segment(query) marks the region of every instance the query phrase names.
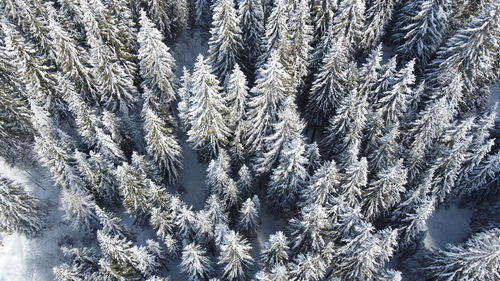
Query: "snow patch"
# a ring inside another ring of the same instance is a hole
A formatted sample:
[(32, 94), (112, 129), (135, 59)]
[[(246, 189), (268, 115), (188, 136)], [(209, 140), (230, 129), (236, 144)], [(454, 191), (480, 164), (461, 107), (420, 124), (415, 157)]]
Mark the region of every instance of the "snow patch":
[(428, 231), (424, 240), (424, 244), (426, 248), (441, 248), (448, 244), (455, 244), (460, 243), (466, 240), (470, 233), (470, 219), (474, 213), (473, 209), (461, 208), (455, 205), (447, 208), (442, 208), (435, 211), (432, 216), (428, 219), (427, 224)]

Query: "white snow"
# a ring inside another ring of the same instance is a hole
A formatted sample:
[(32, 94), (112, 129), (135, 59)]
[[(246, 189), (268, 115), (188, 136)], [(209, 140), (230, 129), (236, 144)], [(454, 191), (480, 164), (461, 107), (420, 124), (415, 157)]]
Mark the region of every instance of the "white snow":
[(428, 231), (424, 240), (424, 244), (426, 248), (441, 248), (448, 244), (457, 244), (466, 240), (470, 233), (470, 227), (469, 223), (474, 211), (466, 208), (461, 208), (455, 205), (453, 205), (447, 208), (441, 208), (435, 211), (432, 216), (428, 219), (427, 224)]

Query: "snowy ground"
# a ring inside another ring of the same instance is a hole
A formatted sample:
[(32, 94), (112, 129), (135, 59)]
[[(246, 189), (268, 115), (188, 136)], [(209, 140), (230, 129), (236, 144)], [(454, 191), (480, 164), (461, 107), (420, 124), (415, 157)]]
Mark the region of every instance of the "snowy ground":
[(457, 244), (465, 241), (468, 237), (470, 233), (470, 219), (473, 215), (474, 211), (470, 209), (462, 208), (455, 206), (451, 206), (448, 208), (441, 208), (435, 211), (432, 216), (428, 219), (427, 224), (428, 231), (424, 240), (424, 245), (428, 248), (441, 248), (448, 244)]

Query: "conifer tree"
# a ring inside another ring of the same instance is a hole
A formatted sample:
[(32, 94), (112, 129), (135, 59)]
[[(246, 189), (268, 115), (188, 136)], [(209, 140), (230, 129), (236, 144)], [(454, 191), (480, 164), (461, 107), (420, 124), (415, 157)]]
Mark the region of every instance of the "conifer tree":
[(140, 74), (143, 79), (142, 85), (147, 87), (151, 91), (153, 95), (159, 98), (162, 103), (169, 103), (176, 99), (176, 78), (173, 72), (175, 68), (175, 61), (170, 53), (170, 49), (163, 43), (163, 36), (156, 28), (153, 23), (149, 20), (144, 11), (140, 12), (140, 22), (141, 28), (138, 34), (137, 40), (139, 44), (138, 55), (140, 70)]
[(260, 223), (260, 201), (256, 194), (252, 198), (248, 198), (244, 203), (243, 201), (240, 211), (239, 225), (242, 232), (252, 234), (256, 232), (256, 228)]
[(96, 205), (94, 209), (102, 227), (102, 232), (107, 235), (120, 237), (125, 238), (129, 240), (134, 240), (134, 236), (127, 227), (123, 224), (122, 220), (111, 213), (106, 211), (102, 209)]
[(145, 216), (148, 212), (149, 208), (149, 198), (147, 180), (145, 175), (128, 164), (124, 162), (122, 165), (117, 168), (116, 175), (119, 185), (118, 189), (123, 199), (123, 203), (128, 212), (139, 217)]
[(246, 149), (243, 142), (244, 142), (243, 137), (247, 135), (244, 120), (247, 110), (247, 105), (249, 100), (249, 96), (247, 82), (245, 75), (241, 70), (237, 63), (228, 79), (227, 86), (227, 104), (229, 112), (228, 117), (232, 133), (231, 150), (232, 158), (241, 161), (246, 153)]
[(190, 105), (188, 115), (191, 129), (187, 132), (188, 137), (188, 141), (193, 143), (194, 149), (200, 150), (211, 156), (216, 155), (220, 148), (228, 143), (228, 138), (230, 134), (229, 124), (225, 117), (228, 111), (225, 100), (222, 95), (218, 80), (212, 73), (211, 67), (207, 65), (202, 55), (199, 55), (195, 64), (193, 79), (192, 99), (190, 99)]
[(115, 54), (111, 51), (110, 47), (105, 44), (102, 39), (96, 36), (89, 37), (89, 43), (91, 47), (92, 58), (91, 62), (93, 70), (96, 74), (97, 89), (99, 90), (101, 97), (101, 101), (107, 109), (113, 112), (121, 112), (127, 114), (131, 110), (135, 108), (135, 104), (138, 98), (138, 92), (134, 84), (133, 76), (126, 72), (124, 68), (119, 62)]
[(399, 4), (400, 0), (374, 0), (366, 11), (366, 25), (363, 32), (363, 36), (360, 43), (362, 47), (366, 52), (378, 45), (385, 34), (387, 27), (392, 18), (393, 12), (395, 7)]
[(207, 256), (203, 248), (198, 245), (192, 243), (185, 246), (182, 252), (181, 262), (180, 267), (181, 267), (181, 271), (187, 274), (190, 281), (200, 281), (208, 279), (212, 272), (212, 268), (210, 260)]
[(76, 161), (78, 170), (83, 179), (85, 180), (92, 189), (94, 194), (96, 194), (97, 199), (101, 200), (109, 204), (113, 205), (118, 203), (118, 191), (116, 182), (116, 178), (113, 172), (115, 170), (112, 162), (104, 158), (100, 153), (96, 153), (92, 151), (88, 154), (91, 156), (87, 158), (87, 154), (77, 151), (75, 151), (74, 157)]
[(377, 179), (371, 182), (364, 194), (364, 205), (363, 210), (366, 218), (373, 219), (379, 216), (401, 200), (401, 193), (405, 192), (406, 176), (407, 172), (403, 165), (403, 159), (400, 159), (393, 165), (380, 171), (377, 175)]
[(284, 104), (283, 109), (279, 114), (277, 123), (272, 124), (272, 133), (269, 135), (264, 137), (264, 143), (263, 150), (255, 156), (256, 157), (253, 170), (258, 174), (262, 174), (270, 171), (278, 159), (285, 145), (293, 140), (302, 138), (302, 131), (304, 130), (305, 124), (300, 119), (293, 97), (287, 97)]
[(228, 223), (229, 221), (226, 204), (216, 195), (212, 195), (210, 196), (209, 196), (205, 203), (205, 207), (204, 208), (215, 228), (218, 225), (224, 225)]
[(61, 251), (65, 258), (66, 258), (66, 262), (58, 266), (53, 268), (54, 277), (56, 281), (75, 280), (96, 280), (103, 277), (99, 273), (99, 256), (92, 249), (88, 248), (67, 248), (69, 247), (61, 247)]
[(304, 206), (310, 204), (317, 204), (322, 206), (326, 206), (326, 204), (331, 203), (331, 199), (339, 189), (341, 176), (336, 166), (336, 164), (333, 160), (331, 161), (327, 161), (321, 166), (317, 169), (315, 173), (311, 178), (309, 184), (302, 194), (302, 203)]
[(247, 120), (247, 126), (252, 129), (247, 130), (248, 134), (246, 144), (250, 153), (254, 153), (263, 149), (264, 137), (272, 133), (271, 124), (275, 123), (278, 119), (278, 114), (279, 110), (285, 101), (287, 94), (287, 85), (289, 77), (279, 60), (279, 54), (274, 50), (268, 62), (268, 63), (258, 71), (257, 78), (255, 85), (251, 90), (252, 95), (248, 104), (249, 108)]
[(362, 95), (367, 96), (368, 101), (370, 102), (376, 99), (376, 89), (377, 83), (381, 75), (380, 72), (382, 68), (381, 64), (382, 58), (382, 45), (380, 44), (376, 47), (374, 47), (359, 70), (359, 77), (358, 90)]
[(308, 253), (306, 254), (300, 253), (294, 260), (290, 267), (290, 273), (291, 280), (298, 281), (319, 281), (323, 276), (326, 270), (327, 266), (319, 255), (315, 254)]
[(231, 230), (224, 235), (220, 247), (220, 254), (218, 258), (218, 264), (222, 266), (222, 277), (228, 280), (245, 280), (248, 273), (246, 272), (253, 262), (253, 260), (249, 252), (251, 247), (245, 238), (241, 238), (239, 234)]
[(479, 280), (492, 281), (498, 279), (500, 276), (498, 269), (499, 257), (497, 253), (500, 249), (500, 233), (497, 227), (489, 230), (478, 233), (474, 235), (466, 242), (460, 245), (449, 245), (442, 249), (431, 251), (427, 256), (427, 265), (424, 269), (428, 276), (436, 280)]
[(93, 230), (98, 226), (99, 222), (98, 218), (95, 212), (95, 208), (96, 204), (93, 198), (94, 197), (84, 190), (78, 189), (73, 189), (63, 188), (60, 194), (60, 201), (63, 209), (65, 213), (63, 218), (75, 229), (80, 229), (85, 231), (89, 231)]
[(262, 39), (265, 33), (264, 26), (264, 12), (262, 4), (262, 1), (256, 0), (242, 0), (238, 5), (238, 16), (241, 27), (241, 39), (242, 51), (241, 60), (243, 64), (245, 72), (249, 75), (254, 73), (257, 60), (262, 52)]
[(199, 26), (206, 26), (209, 21), (211, 13), (210, 6), (210, 0), (195, 0), (194, 3), (194, 16), (195, 24)]
[(269, 236), (269, 240), (265, 243), (263, 248), (260, 254), (259, 260), (262, 267), (266, 270), (270, 271), (278, 266), (284, 266), (288, 262), (290, 249), (288, 245), (289, 243), (287, 238), (283, 232), (279, 231)]
[(405, 65), (394, 77), (390, 87), (387, 91), (384, 91), (375, 104), (375, 113), (377, 117), (382, 119), (385, 127), (392, 125), (401, 120), (407, 108), (412, 92), (411, 86), (415, 83), (415, 77), (413, 73), (415, 64), (415, 60), (412, 60)]
[(208, 166), (207, 170), (207, 174), (206, 183), (210, 190), (211, 194), (219, 195), (220, 196), (223, 192), (227, 185), (234, 181), (230, 177), (230, 159), (225, 150), (221, 150), (217, 158), (211, 161)]
[(314, 204), (310, 204), (301, 209), (300, 214), (298, 218), (292, 218), (290, 221), (290, 235), (292, 239), (292, 249), (298, 253), (319, 253), (326, 244), (326, 241), (328, 234), (332, 227), (329, 221), (325, 208), (320, 205)]
[(342, 195), (345, 201), (352, 206), (358, 205), (361, 199), (362, 191), (367, 184), (367, 180), (368, 166), (366, 158), (362, 157), (360, 161), (355, 161), (349, 166), (346, 169), (344, 177), (341, 182), (339, 193)]
[(208, 61), (212, 68), (214, 74), (218, 77), (221, 82), (225, 82), (235, 65), (239, 60), (238, 56), (241, 49), (241, 33), (240, 24), (235, 5), (233, 0), (216, 0), (213, 4), (212, 27), (210, 31), (211, 36), (209, 42), (209, 54)]
[(451, 36), (441, 48), (436, 53), (436, 57), (430, 64), (428, 68), (426, 80), (431, 85), (438, 88), (446, 86), (450, 80), (445, 79), (448, 72), (454, 70), (461, 74), (464, 80), (465, 88), (464, 102), (469, 105), (472, 104), (476, 105), (484, 101), (484, 90), (477, 94), (483, 86), (490, 85), (494, 83), (496, 75), (491, 75), (498, 72), (498, 64), (494, 63), (498, 58), (498, 47), (496, 41), (496, 26), (498, 26), (500, 7), (498, 3), (494, 2), (485, 7), (480, 14), (464, 27)]
[(308, 1), (304, 0), (298, 0), (290, 16), (289, 27), (287, 31), (287, 36), (288, 36), (285, 48), (290, 51), (285, 56), (287, 57), (282, 61), (291, 62), (284, 65), (287, 67), (292, 80), (292, 86), (294, 90), (298, 90), (298, 87), (302, 85), (302, 80), (308, 73), (308, 63), (311, 50), (312, 50), (311, 43), (313, 39), (312, 34), (312, 27), (310, 24), (310, 10), (308, 6)]
[(272, 202), (272, 206), (277, 209), (294, 209), (298, 203), (299, 196), (306, 184), (308, 173), (306, 169), (306, 163), (307, 159), (304, 157), (305, 149), (303, 140), (299, 139), (295, 139), (285, 145), (281, 154), (280, 154), (278, 166), (274, 169), (268, 184), (267, 193), (267, 198)]
[(338, 162), (342, 168), (349, 164), (346, 160), (350, 151), (357, 149), (362, 136), (363, 131), (367, 122), (368, 104), (366, 96), (361, 96), (359, 92), (355, 89), (344, 98), (341, 105), (338, 109), (337, 113), (331, 118), (329, 126), (325, 129), (324, 148), (329, 149), (325, 154), (329, 156), (337, 155)]
[(248, 167), (244, 164), (243, 164), (238, 171), (238, 178), (236, 184), (242, 195), (249, 195), (253, 193), (254, 187), (254, 178), (253, 174)]
[(363, 36), (363, 31), (365, 19), (365, 5), (364, 1), (358, 0), (348, 0), (341, 2), (332, 23), (333, 31), (333, 37), (337, 40), (345, 39), (349, 50), (349, 54), (354, 55), (359, 49), (359, 44)]
[(307, 144), (306, 147), (306, 157), (308, 160), (308, 169), (309, 173), (311, 173), (316, 170), (321, 166), (322, 162), (322, 157), (319, 151), (319, 148), (316, 142), (312, 142), (314, 143)]
[(272, 11), (269, 16), (265, 16), (266, 21), (265, 28), (265, 33), (264, 38), (262, 44), (262, 55), (258, 58), (257, 67), (260, 68), (272, 61), (270, 58), (273, 52), (278, 52), (278, 55), (280, 55), (280, 48), (284, 47), (284, 42), (286, 42), (286, 35), (288, 31), (288, 13), (287, 0), (276, 0), (272, 9)]
[(67, 74), (75, 84), (77, 89), (85, 92), (88, 97), (96, 97), (95, 92), (98, 88), (97, 82), (93, 75), (89, 55), (63, 27), (55, 18), (55, 11), (49, 10), (49, 19), (47, 28), (50, 36), (50, 44), (49, 46), (53, 48), (51, 56), (54, 56), (59, 70)]
[(397, 50), (400, 57), (404, 60), (409, 60), (415, 58), (416, 62), (416, 67), (419, 72), (423, 71), (434, 53), (439, 47), (444, 39), (448, 31), (448, 20), (449, 10), (448, 12), (449, 1), (443, 0), (424, 0), (417, 3), (418, 7), (413, 7), (413, 3), (405, 4), (412, 6), (409, 8), (401, 8), (405, 12), (395, 26), (396, 31), (393, 35), (394, 40), (400, 43)]
[(306, 109), (306, 114), (310, 123), (316, 126), (320, 126), (331, 117), (339, 106), (344, 95), (353, 86), (348, 79), (348, 68), (345, 66), (349, 63), (346, 41), (340, 38), (328, 49), (320, 67), (314, 78)]
[(467, 178), (467, 183), (459, 189), (458, 193), (463, 196), (477, 194), (481, 194), (485, 195), (490, 194), (495, 194), (495, 185), (498, 185), (499, 181), (498, 173), (500, 169), (500, 152), (497, 151), (496, 153), (487, 155), (470, 173)]
[(372, 234), (373, 227), (369, 225), (360, 225), (355, 236), (345, 240), (346, 244), (340, 247), (335, 254), (335, 261), (334, 274), (343, 280), (371, 280), (376, 279), (384, 271), (384, 263), (388, 261), (393, 251), (392, 249), (395, 245), (397, 234), (397, 229), (390, 233), (383, 232), (384, 235), (376, 235)]
[(449, 147), (441, 150), (435, 157), (435, 161), (432, 166), (435, 171), (435, 178), (434, 178), (431, 190), (432, 194), (436, 195), (438, 202), (442, 202), (451, 191), (455, 184), (457, 175), (461, 166), (465, 160), (466, 153), (469, 148), (473, 138), (470, 135), (470, 131), (472, 124), (472, 119), (467, 119), (462, 122), (455, 125), (456, 127), (448, 131), (446, 136), (450, 141)]
[(3, 204), (0, 204), (0, 230), (10, 232), (14, 231), (22, 234), (28, 237), (35, 237), (41, 230), (44, 227), (48, 211), (44, 203), (40, 200), (27, 193), (22, 186), (4, 177), (0, 177), (0, 200)]
[(175, 183), (179, 177), (182, 166), (182, 150), (178, 142), (174, 132), (175, 124), (173, 119), (168, 112), (165, 112), (165, 103), (162, 103), (159, 97), (150, 92), (148, 88), (144, 87), (144, 102), (142, 112), (143, 122), (144, 120), (145, 139), (147, 146), (147, 150), (153, 157), (165, 173), (167, 180), (172, 183)]

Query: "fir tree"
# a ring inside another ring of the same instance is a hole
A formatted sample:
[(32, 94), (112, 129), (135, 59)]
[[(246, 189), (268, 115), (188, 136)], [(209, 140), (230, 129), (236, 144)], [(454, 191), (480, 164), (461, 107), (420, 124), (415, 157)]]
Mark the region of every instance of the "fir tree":
[(307, 254), (300, 253), (294, 260), (290, 267), (290, 280), (299, 281), (319, 281), (323, 276), (326, 270), (327, 266), (319, 255), (309, 253)]
[(242, 205), (240, 211), (239, 225), (242, 232), (245, 232), (251, 234), (255, 233), (257, 227), (260, 223), (260, 201), (256, 194), (252, 198), (248, 198)]
[(209, 55), (208, 60), (210, 65), (212, 66), (213, 72), (224, 83), (239, 59), (238, 55), (242, 47), (241, 44), (241, 33), (240, 24), (235, 5), (233, 0), (216, 0), (213, 5), (212, 26), (210, 30), (211, 36), (209, 42)]
[(303, 205), (314, 204), (325, 206), (329, 203), (331, 203), (331, 199), (335, 194), (339, 188), (341, 176), (338, 170), (334, 161), (326, 161), (321, 167), (317, 169), (315, 173), (311, 178), (309, 184), (302, 194), (302, 198)]
[(247, 74), (253, 74), (255, 70), (255, 65), (262, 52), (262, 39), (265, 33), (264, 26), (264, 13), (262, 3), (262, 1), (256, 0), (243, 0), (239, 2), (238, 15), (241, 28), (241, 40), (242, 50), (241, 61), (243, 62), (244, 68)]
[(253, 174), (248, 167), (244, 164), (243, 164), (238, 171), (238, 179), (236, 183), (236, 184), (242, 195), (249, 195), (253, 193), (254, 187), (254, 178)]
[(344, 177), (341, 182), (339, 193), (343, 196), (345, 201), (352, 206), (358, 205), (361, 199), (362, 191), (367, 184), (367, 180), (368, 166), (366, 158), (362, 158), (360, 161), (356, 161), (346, 168)]
[(498, 252), (500, 249), (500, 234), (498, 228), (493, 229), (478, 233), (472, 236), (468, 241), (461, 245), (449, 245), (444, 249), (431, 251), (427, 256), (427, 265), (424, 269), (428, 276), (436, 280), (479, 280), (492, 281), (500, 278), (500, 274), (498, 270), (499, 257)]
[(304, 130), (305, 124), (300, 119), (296, 106), (292, 97), (288, 97), (285, 102), (283, 110), (279, 115), (277, 123), (272, 124), (272, 133), (269, 135), (264, 137), (264, 146), (262, 151), (256, 155), (254, 170), (257, 174), (262, 174), (271, 170), (279, 157), (285, 145), (296, 139), (302, 138), (302, 131)]
[(199, 55), (195, 64), (193, 79), (192, 99), (190, 101), (188, 116), (191, 128), (187, 133), (188, 137), (188, 141), (194, 143), (194, 149), (201, 150), (211, 156), (216, 155), (222, 146), (227, 144), (230, 133), (228, 122), (225, 118), (227, 114), (228, 110), (225, 104), (225, 100), (222, 95), (218, 80), (212, 73), (211, 67), (207, 65), (202, 55)]
[(190, 281), (200, 281), (208, 279), (211, 274), (212, 270), (210, 259), (206, 255), (205, 251), (198, 245), (192, 243), (185, 246), (182, 252), (181, 262), (180, 267), (181, 267), (181, 271), (187, 274)]
[(400, 0), (374, 0), (366, 11), (366, 25), (363, 32), (363, 36), (360, 43), (362, 47), (366, 52), (374, 47), (380, 43), (382, 39), (385, 34), (387, 27), (392, 18), (392, 15), (395, 7), (399, 4)]
[(283, 232), (279, 231), (269, 236), (269, 240), (265, 244), (260, 254), (259, 260), (262, 267), (267, 270), (270, 271), (278, 266), (284, 266), (288, 262), (290, 249), (288, 245), (289, 243), (287, 238)]
[(172, 117), (166, 112), (161, 112), (160, 110), (164, 109), (164, 105), (159, 98), (152, 93), (146, 88), (144, 88), (144, 103), (142, 113), (144, 122), (145, 138), (147, 146), (147, 150), (153, 157), (165, 173), (168, 180), (172, 183), (176, 182), (180, 175), (180, 172), (182, 168), (182, 150), (174, 133), (174, 128), (175, 124)]
[(60, 194), (60, 201), (63, 209), (65, 213), (63, 218), (75, 229), (80, 229), (86, 231), (90, 231), (96, 228), (98, 225), (99, 220), (95, 212), (95, 208), (96, 204), (92, 196), (83, 190), (75, 189), (71, 189), (63, 188)]
[(176, 95), (176, 78), (173, 69), (175, 69), (175, 61), (171, 54), (169, 49), (163, 42), (163, 36), (155, 27), (153, 23), (149, 20), (144, 11), (140, 12), (140, 22), (141, 28), (137, 36), (139, 45), (138, 55), (140, 70), (140, 74), (143, 79), (142, 85), (147, 87), (152, 93), (152, 95), (158, 97), (161, 102), (169, 103), (175, 99)]
[(83, 179), (86, 181), (96, 195), (98, 199), (112, 205), (118, 203), (118, 191), (116, 182), (116, 178), (113, 172), (115, 170), (112, 162), (104, 158), (100, 153), (96, 153), (92, 151), (88, 154), (91, 156), (87, 158), (87, 156), (84, 152), (75, 151), (74, 155), (77, 165), (78, 170)]
[(211, 193), (219, 196), (223, 194), (223, 192), (230, 183), (230, 182), (234, 182), (230, 177), (230, 159), (225, 150), (221, 150), (217, 158), (209, 163), (207, 170), (207, 176), (206, 183), (209, 188)]
[(255, 85), (251, 90), (252, 96), (248, 104), (249, 108), (247, 120), (247, 124), (248, 128), (253, 128), (247, 130), (249, 135), (247, 137), (246, 144), (250, 153), (254, 153), (263, 149), (263, 145), (264, 137), (271, 133), (271, 124), (275, 123), (278, 119), (278, 113), (286, 98), (287, 94), (287, 84), (289, 80), (288, 74), (284, 71), (283, 66), (280, 62), (278, 53), (274, 51), (266, 65), (258, 71), (257, 78)]
[(229, 118), (230, 128), (232, 132), (231, 149), (232, 158), (236, 160), (242, 161), (244, 156), (246, 153), (246, 149), (243, 142), (243, 137), (247, 135), (244, 120), (247, 110), (247, 106), (249, 99), (247, 81), (245, 76), (237, 63), (228, 79), (227, 86), (227, 104), (229, 112)]
[(195, 24), (199, 26), (206, 26), (209, 20), (211, 12), (210, 9), (210, 0), (195, 0), (194, 3), (194, 16)]
[(269, 7), (270, 15), (265, 17), (265, 32), (262, 44), (262, 53), (257, 62), (257, 68), (260, 69), (267, 63), (268, 63), (273, 52), (277, 52), (280, 57), (280, 61), (283, 65), (287, 65), (282, 59), (285, 54), (284, 51), (288, 40), (287, 36), (289, 27), (288, 25), (289, 13), (289, 8), (287, 0), (278, 0), (273, 3), (273, 8)]
[(224, 236), (220, 248), (220, 254), (218, 258), (218, 262), (222, 267), (222, 274), (224, 279), (231, 280), (245, 280), (247, 275), (247, 270), (252, 264), (253, 260), (249, 252), (251, 248), (246, 239), (243, 238), (238, 234), (233, 231), (228, 231)]
[(299, 139), (296, 139), (286, 144), (279, 158), (278, 166), (274, 169), (269, 182), (267, 190), (267, 198), (272, 202), (272, 206), (277, 209), (294, 209), (297, 205), (300, 194), (305, 186), (308, 175), (306, 168), (306, 159), (304, 156), (305, 147), (303, 141)]
[[(496, 26), (498, 26), (500, 7), (496, 1), (485, 7), (479, 15), (463, 28), (459, 30), (452, 36), (447, 41), (436, 53), (436, 57), (430, 64), (428, 68), (426, 80), (432, 85), (438, 88), (446, 86), (450, 81), (444, 77), (447, 72), (454, 70), (461, 74), (464, 80), (466, 92), (464, 97), (466, 105), (482, 103), (485, 96), (481, 88), (494, 83), (496, 76), (492, 73), (498, 73), (498, 64), (494, 63), (498, 60), (498, 46), (495, 39)], [(480, 94), (476, 93), (481, 90)]]
[(27, 193), (22, 186), (6, 178), (0, 177), (0, 199), (2, 203), (0, 206), (0, 230), (10, 232), (14, 231), (30, 237), (36, 236), (44, 227), (48, 211), (44, 203), (40, 200)]
[(294, 218), (290, 220), (290, 235), (293, 242), (292, 249), (298, 253), (320, 253), (326, 243), (327, 236), (332, 227), (328, 219), (328, 216), (325, 210), (325, 208), (320, 205), (312, 204), (306, 206), (301, 210), (298, 218)]
[(405, 191), (405, 185), (407, 182), (406, 176), (407, 172), (403, 165), (403, 159), (400, 159), (393, 165), (380, 171), (377, 175), (377, 179), (371, 182), (364, 194), (364, 209), (365, 217), (371, 219), (378, 217), (401, 200), (400, 194)]
[(149, 208), (149, 200), (147, 180), (144, 174), (134, 168), (126, 163), (124, 163), (116, 169), (116, 174), (119, 184), (118, 190), (123, 198), (123, 203), (128, 212), (139, 217), (145, 216), (148, 212)]
[(467, 182), (458, 192), (463, 196), (467, 195), (480, 194), (486, 195), (489, 194), (494, 194), (498, 191), (495, 190), (495, 185), (498, 185), (499, 181), (498, 173), (500, 169), (500, 152), (496, 152), (495, 154), (491, 154), (486, 157), (472, 170), (467, 178)]
[(341, 39), (345, 38), (350, 54), (354, 55), (359, 49), (359, 44), (363, 36), (363, 32), (365, 17), (364, 15), (365, 11), (365, 5), (364, 1), (358, 0), (348, 0), (341, 2), (332, 23), (333, 31), (333, 38), (340, 41)]
[[(407, 60), (415, 58), (417, 68), (421, 73), (425, 68), (435, 51), (439, 48), (447, 33), (448, 29), (448, 20), (449, 10), (448, 12), (449, 1), (443, 0), (427, 0), (423, 1), (418, 1), (418, 7), (413, 7), (413, 3), (406, 4), (411, 6), (411, 8), (407, 8), (408, 13), (403, 13), (402, 17), (395, 26), (396, 31), (393, 35), (396, 42), (400, 42), (397, 51), (402, 59)], [(401, 8), (405, 11), (407, 9)]]
[(347, 48), (345, 40), (339, 39), (328, 49), (320, 67), (314, 78), (306, 109), (306, 114), (310, 123), (316, 126), (321, 126), (333, 115), (340, 104), (344, 94), (350, 89), (352, 84), (349, 80), (348, 69), (346, 66), (349, 61), (347, 57)]

